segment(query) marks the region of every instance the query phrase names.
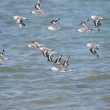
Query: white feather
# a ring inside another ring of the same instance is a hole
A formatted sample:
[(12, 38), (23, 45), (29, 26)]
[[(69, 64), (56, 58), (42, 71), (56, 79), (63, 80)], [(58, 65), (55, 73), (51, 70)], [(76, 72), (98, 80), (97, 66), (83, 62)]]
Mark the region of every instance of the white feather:
[(13, 20), (14, 18), (15, 20), (20, 16), (13, 16)]
[(80, 32), (85, 32), (80, 29), (77, 30)]
[(104, 19), (104, 18), (100, 16), (94, 16), (96, 15), (92, 16), (91, 15), (91, 19), (93, 19), (93, 20), (97, 18), (100, 19)]
[(52, 67), (51, 70), (56, 71), (58, 71), (58, 68), (54, 67)]
[(56, 27), (49, 25), (48, 28), (48, 30), (58, 30), (62, 28), (58, 26)]
[(57, 29), (51, 26), (48, 26), (48, 29), (51, 30), (55, 30)]
[(28, 44), (28, 48), (29, 46), (31, 49), (32, 45), (33, 44)]
[(92, 43), (87, 43), (86, 45), (87, 47), (91, 47), (92, 45)]

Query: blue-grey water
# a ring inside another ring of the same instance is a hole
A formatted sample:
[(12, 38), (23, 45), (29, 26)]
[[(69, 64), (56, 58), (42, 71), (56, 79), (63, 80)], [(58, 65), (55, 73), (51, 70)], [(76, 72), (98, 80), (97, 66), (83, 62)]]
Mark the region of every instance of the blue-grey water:
[[(33, 10), (35, 3), (36, 5), (36, 0), (1, 0), (0, 5), (0, 50), (5, 49), (5, 54), (9, 59), (4, 62), (0, 67), (0, 110), (110, 110), (110, 0), (42, 0), (41, 7), (46, 13), (39, 15), (35, 15), (29, 12)], [(29, 48), (26, 46), (34, 40), (37, 41), (47, 47), (60, 52), (65, 56), (70, 56), (70, 63), (69, 67), (74, 71), (72, 72), (66, 72), (54, 71), (50, 70), (51, 66), (42, 56), (40, 53), (31, 48)], [(89, 19), (91, 20), (87, 24), (93, 31), (86, 33), (81, 33), (77, 32), (79, 21)], [(47, 28), (49, 22), (53, 19), (59, 17), (61, 18), (60, 22), (61, 30), (55, 31), (49, 31)], [(98, 52), (100, 56), (99, 58), (91, 54), (86, 46), (87, 42), (94, 42), (100, 45)], [(101, 29), (99, 32), (94, 27), (90, 17), (92, 15), (98, 15), (103, 17)], [(26, 25), (22, 30), (15, 22), (13, 16), (17, 15), (26, 17), (29, 19), (24, 21)]]

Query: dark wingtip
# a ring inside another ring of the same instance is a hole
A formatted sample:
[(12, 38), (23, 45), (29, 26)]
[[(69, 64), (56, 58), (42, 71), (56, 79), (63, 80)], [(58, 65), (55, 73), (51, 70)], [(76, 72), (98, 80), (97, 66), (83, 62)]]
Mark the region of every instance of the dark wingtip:
[(99, 57), (99, 55), (96, 56)]
[(4, 48), (2, 51), (5, 52)]
[(68, 59), (70, 59), (70, 56), (68, 56)]
[(100, 31), (100, 29), (97, 30)]
[(88, 18), (85, 22), (84, 20), (84, 23), (88, 22), (89, 20)]
[(92, 31), (93, 31), (93, 29), (89, 29)]
[(57, 19), (60, 20), (60, 17)]
[(23, 22), (23, 26), (27, 26), (24, 24)]
[(35, 41), (32, 41), (32, 43), (35, 43)]

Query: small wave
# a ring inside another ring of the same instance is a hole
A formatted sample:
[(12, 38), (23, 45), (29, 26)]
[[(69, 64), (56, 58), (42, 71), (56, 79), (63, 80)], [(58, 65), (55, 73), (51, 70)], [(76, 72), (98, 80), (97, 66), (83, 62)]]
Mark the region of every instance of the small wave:
[(16, 72), (18, 70), (14, 67), (0, 67), (0, 72)]
[(70, 69), (67, 71), (62, 70), (61, 72), (72, 72), (74, 71)]
[(88, 88), (90, 86), (87, 84), (82, 83), (75, 86), (79, 87), (77, 88)]
[(107, 96), (103, 96), (102, 99), (103, 100), (107, 102), (110, 102), (110, 95), (105, 95)]
[(102, 74), (104, 75), (99, 75), (89, 76), (85, 78), (88, 80), (94, 81), (99, 80), (109, 80), (110, 78), (110, 76), (106, 74)]

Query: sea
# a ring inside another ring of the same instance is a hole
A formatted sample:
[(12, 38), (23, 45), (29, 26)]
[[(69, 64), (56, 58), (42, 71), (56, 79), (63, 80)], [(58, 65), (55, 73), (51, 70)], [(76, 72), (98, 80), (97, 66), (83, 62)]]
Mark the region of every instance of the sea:
[[(0, 5), (0, 51), (5, 50), (4, 54), (8, 59), (3, 62), (0, 66), (0, 110), (110, 110), (110, 0), (41, 0), (41, 7), (44, 11), (44, 13), (37, 15), (31, 13), (35, 6), (38, 0), (1, 0)], [(44, 46), (60, 53), (63, 55), (63, 58), (70, 57), (69, 62), (69, 67), (72, 71), (63, 72), (61, 71), (55, 71), (51, 69), (53, 67), (43, 56), (40, 52), (28, 47), (28, 46), (32, 41), (36, 41)], [(52, 20), (60, 18), (59, 22), (61, 29), (53, 31), (48, 29), (48, 25)], [(91, 53), (86, 45), (88, 43), (95, 43), (99, 45), (99, 50), (96, 50), (100, 57), (97, 57)], [(93, 31), (87, 32), (78, 32), (79, 25), (81, 21), (86, 21), (88, 18), (89, 20), (86, 24)], [(101, 22), (100, 30), (99, 32), (95, 26), (91, 17), (92, 15), (101, 16), (104, 18)], [(24, 20), (25, 25), (22, 29), (18, 26), (12, 16), (22, 16), (27, 18), (29, 20)]]

